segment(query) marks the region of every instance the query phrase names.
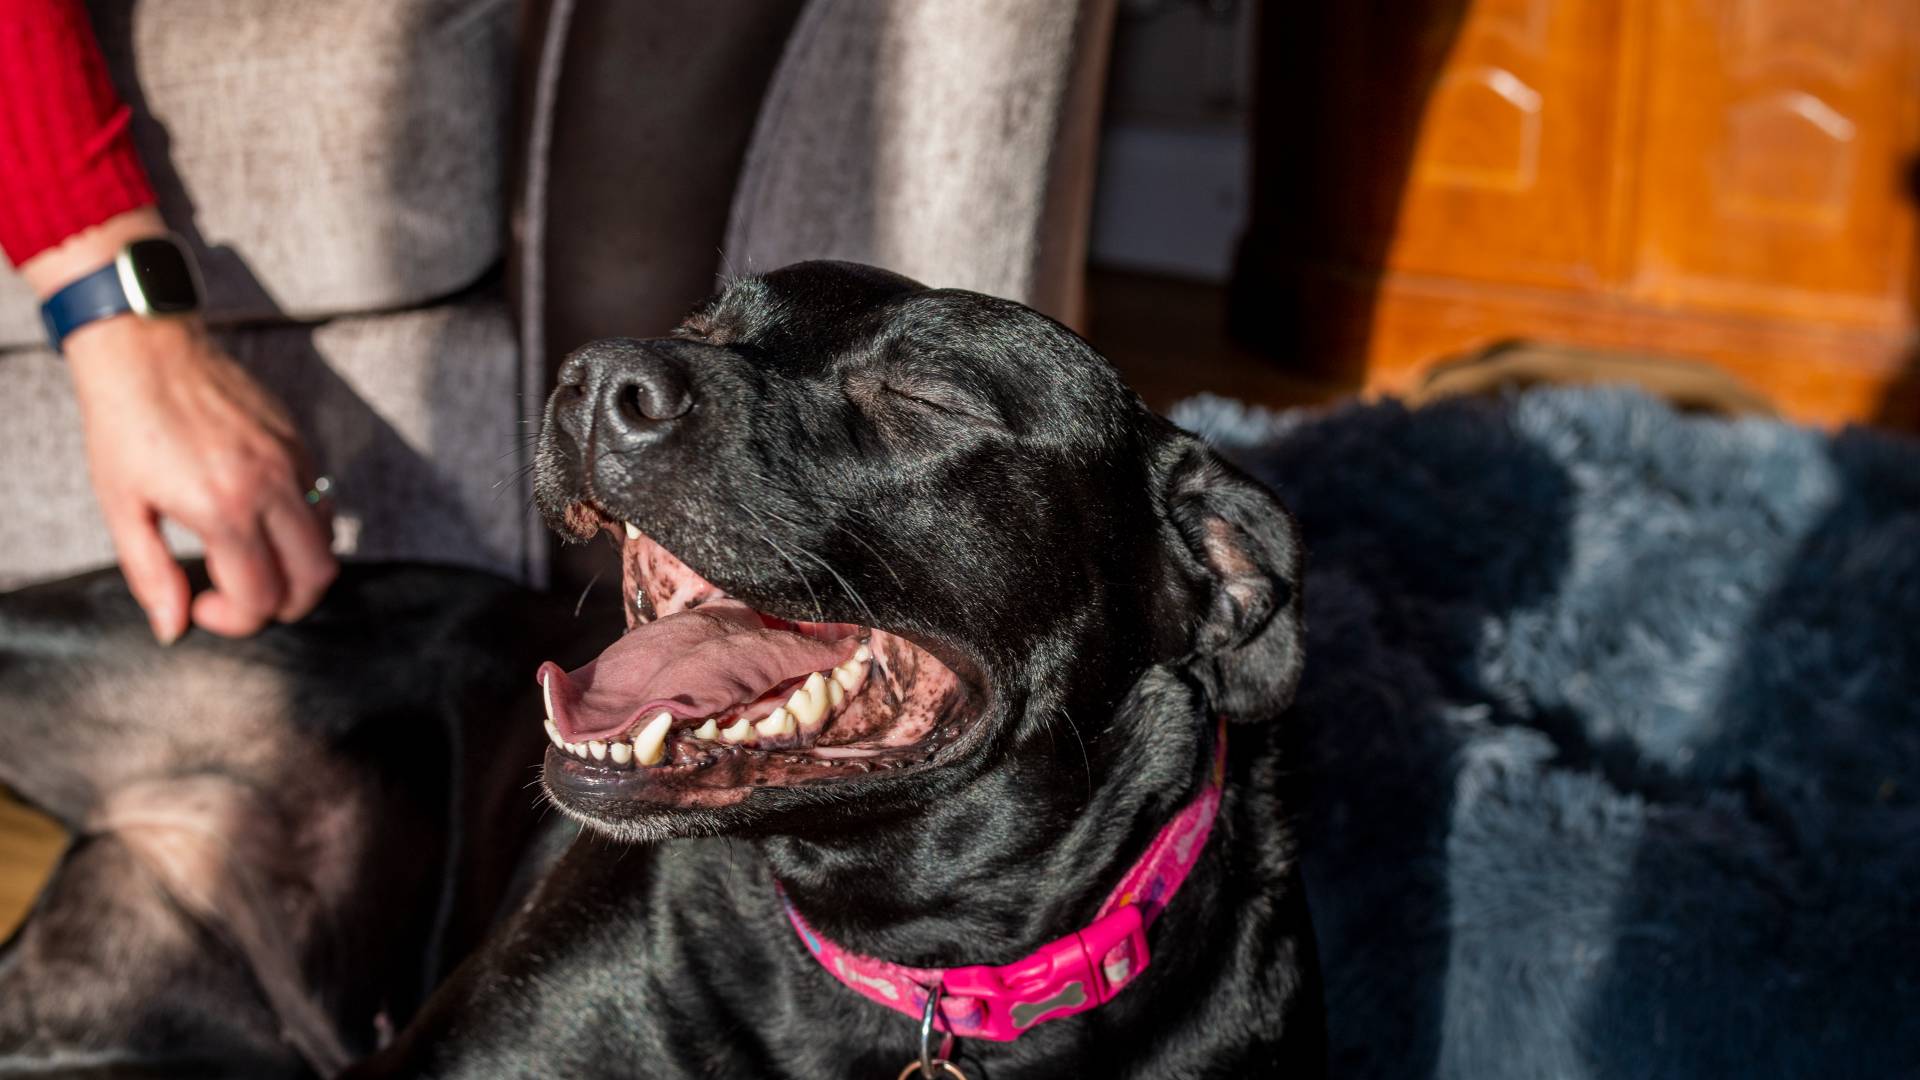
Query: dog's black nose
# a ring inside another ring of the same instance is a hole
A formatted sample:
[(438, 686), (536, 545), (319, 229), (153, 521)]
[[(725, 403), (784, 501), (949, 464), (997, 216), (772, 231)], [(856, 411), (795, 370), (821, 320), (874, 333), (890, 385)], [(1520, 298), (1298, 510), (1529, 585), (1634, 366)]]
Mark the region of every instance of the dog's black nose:
[(661, 437), (674, 421), (690, 412), (694, 400), (687, 377), (676, 362), (642, 341), (614, 340), (593, 343), (570, 355), (561, 370), (556, 396), (559, 421), (578, 438), (591, 426), (598, 442), (627, 447), (637, 446)]

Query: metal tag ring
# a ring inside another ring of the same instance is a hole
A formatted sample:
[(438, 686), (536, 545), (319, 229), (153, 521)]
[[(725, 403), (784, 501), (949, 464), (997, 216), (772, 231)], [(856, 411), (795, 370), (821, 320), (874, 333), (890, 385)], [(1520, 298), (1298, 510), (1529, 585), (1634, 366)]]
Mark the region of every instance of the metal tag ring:
[(922, 1080), (936, 1080), (943, 1074), (953, 1080), (967, 1080), (966, 1076), (945, 1056), (952, 1053), (955, 1040), (951, 1031), (945, 1033), (937, 1057), (933, 1047), (934, 1022), (940, 1000), (944, 993), (944, 980), (938, 980), (928, 991), (920, 1026), (920, 1050), (918, 1060), (909, 1063), (900, 1075), (899, 1080), (906, 1080), (917, 1071)]
[[(943, 1076), (952, 1080), (968, 1080), (965, 1074), (953, 1063), (944, 1059), (934, 1059), (929, 1064), (938, 1072), (932, 1075)], [(909, 1080), (916, 1075), (924, 1077), (931, 1075), (923, 1071), (923, 1064), (919, 1061), (912, 1061), (902, 1071), (896, 1080)]]

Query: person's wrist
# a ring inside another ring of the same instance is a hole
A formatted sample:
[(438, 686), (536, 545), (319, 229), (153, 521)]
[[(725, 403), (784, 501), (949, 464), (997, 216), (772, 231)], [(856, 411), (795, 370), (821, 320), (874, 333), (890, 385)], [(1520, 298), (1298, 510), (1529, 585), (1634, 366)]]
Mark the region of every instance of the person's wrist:
[(74, 330), (63, 342), (63, 355), (76, 380), (84, 386), (95, 376), (111, 377), (115, 371), (124, 373), (130, 365), (149, 364), (173, 356), (181, 355), (205, 333), (204, 323), (197, 314), (148, 318), (126, 313), (91, 322)]
[(168, 231), (156, 208), (149, 206), (125, 212), (71, 236), (61, 243), (30, 258), (20, 268), (20, 273), (39, 299), (44, 301), (72, 282), (111, 263), (126, 245), (135, 241), (167, 235)]

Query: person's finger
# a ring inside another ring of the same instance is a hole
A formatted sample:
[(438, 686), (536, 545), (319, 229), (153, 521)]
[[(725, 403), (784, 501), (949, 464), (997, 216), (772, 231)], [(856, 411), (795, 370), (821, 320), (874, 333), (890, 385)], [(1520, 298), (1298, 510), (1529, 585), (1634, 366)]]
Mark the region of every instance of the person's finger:
[(251, 527), (211, 529), (201, 535), (206, 542), (206, 566), (214, 589), (199, 596), (191, 604), (194, 622), (212, 632), (232, 637), (246, 636), (258, 631), (279, 610), (287, 595), (284, 577), (257, 523)]
[(338, 567), (329, 547), (321, 516), (299, 496), (294, 496), (270, 506), (264, 521), (266, 537), (276, 555), (286, 583), (286, 592), (275, 618), (285, 623), (304, 617), (317, 604), (337, 574)]
[(186, 574), (167, 548), (159, 530), (157, 517), (147, 508), (136, 503), (126, 502), (103, 506), (107, 527), (130, 590), (147, 615), (155, 637), (163, 645), (170, 645), (184, 633), (188, 625), (190, 590)]

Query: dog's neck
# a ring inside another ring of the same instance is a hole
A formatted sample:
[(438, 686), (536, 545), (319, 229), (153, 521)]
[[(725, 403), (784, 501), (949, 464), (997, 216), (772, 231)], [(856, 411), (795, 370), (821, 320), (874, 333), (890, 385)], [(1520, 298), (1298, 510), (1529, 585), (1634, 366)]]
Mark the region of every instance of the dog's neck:
[(818, 835), (773, 837), (760, 843), (777, 879), (809, 923), (848, 950), (906, 965), (929, 967), (1008, 963), (1090, 922), (1109, 891), (1157, 833), (1198, 791), (1204, 779), (1212, 722), (1189, 689), (1170, 678), (1148, 677), (1112, 716), (1067, 718), (1066, 712), (1021, 738), (993, 768), (922, 807)]

